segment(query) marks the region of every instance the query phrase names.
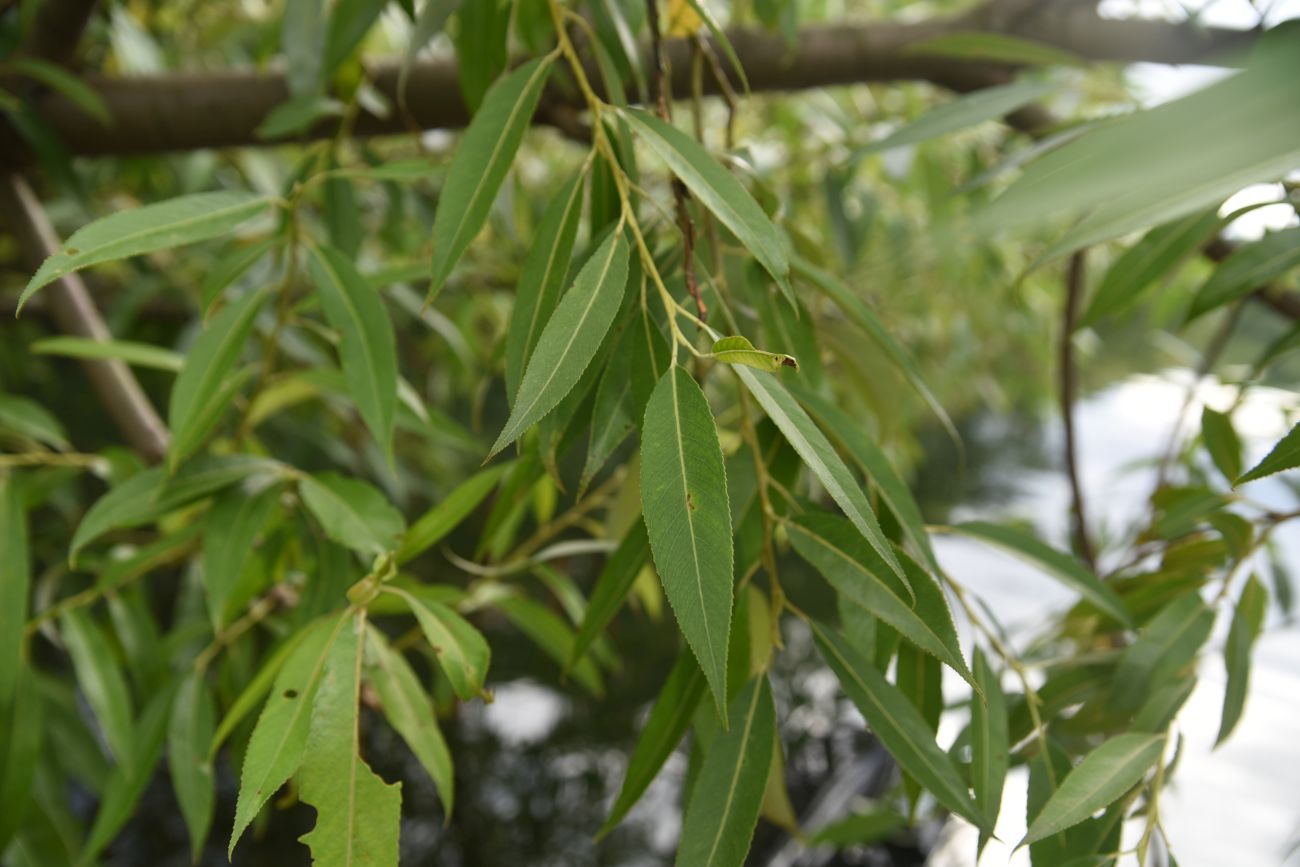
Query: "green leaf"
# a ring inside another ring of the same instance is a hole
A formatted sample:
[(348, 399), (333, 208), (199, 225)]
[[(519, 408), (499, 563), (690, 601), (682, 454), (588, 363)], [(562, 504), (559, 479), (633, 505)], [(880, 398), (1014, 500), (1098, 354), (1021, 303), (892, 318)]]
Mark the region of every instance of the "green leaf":
[[(561, 667), (565, 668), (573, 657), (575, 635), (565, 621), (551, 610), (526, 597), (515, 595), (508, 595), (495, 601), (497, 608)], [(589, 693), (598, 698), (603, 695), (604, 689), (600, 673), (590, 658), (583, 657), (569, 669), (574, 679)]]
[(464, 0), (458, 11), (458, 26), (454, 37), (459, 85), (465, 104), (472, 114), (478, 114), (485, 106), (485, 93), (490, 93), (489, 88), (507, 66), (511, 5), (502, 0)]
[(391, 321), (377, 292), (368, 285), (347, 256), (332, 247), (312, 245), (310, 267), (323, 309), (331, 326), (340, 333), (339, 356), (351, 397), (386, 457), (392, 464), (392, 441), (398, 379), (396, 345)]
[(1207, 406), (1203, 408), (1201, 422), (1202, 438), (1215, 465), (1230, 483), (1242, 474), (1242, 446), (1233, 426), (1230, 416), (1216, 411)]
[(71, 448), (65, 429), (58, 419), (37, 402), (21, 396), (0, 393), (0, 429), (60, 450)]
[(119, 766), (130, 766), (135, 758), (132, 705), (130, 691), (114, 651), (106, 636), (83, 607), (66, 611), (60, 618), (61, 635), (73, 665), (78, 685), (98, 721), (113, 757)]
[(61, 66), (38, 58), (20, 56), (7, 59), (7, 63), (22, 74), (39, 81), (57, 92), (105, 127), (113, 126), (113, 120), (101, 96), (81, 79)]
[(674, 365), (660, 380), (646, 408), (641, 449), (641, 493), (644, 518), (656, 567), (680, 628), (710, 685), (720, 716), (726, 715), (726, 666), (733, 594), (733, 552), (730, 511), (722, 452), (709, 403), (697, 383), (683, 368)]
[(363, 40), (386, 5), (388, 0), (337, 0), (331, 12), (326, 36), (324, 57), (326, 74), (330, 74), (346, 61)]
[(1215, 743), (1216, 747), (1228, 739), (1241, 716), (1248, 692), (1252, 648), (1263, 627), (1269, 595), (1257, 576), (1252, 575), (1244, 586), (1235, 608), (1224, 652), (1224, 659), (1227, 677), (1220, 728)]
[(1257, 465), (1234, 481), (1234, 486), (1236, 486), (1300, 466), (1300, 424), (1296, 424)]
[(631, 387), (634, 343), (638, 338), (636, 330), (639, 326), (634, 323), (623, 335), (608, 357), (597, 387), (591, 414), (591, 428), (583, 471), (578, 485), (578, 498), (582, 497), (591, 481), (618, 447), (638, 425), (645, 406), (638, 407), (635, 389)]
[(360, 701), (364, 614), (348, 618), (326, 655), (323, 673), (311, 704), (311, 724), (296, 779), (301, 800), (316, 809), (317, 819), (314, 829), (299, 839), (312, 850), (313, 864), (346, 867), (397, 864), (401, 811), (401, 783), (387, 784), (362, 760), (360, 737)]
[(274, 793), (297, 771), (302, 760), (313, 715), (312, 707), (331, 649), (350, 622), (344, 615), (313, 622), (287, 657), (275, 678), (271, 693), (253, 730), (245, 755), (233, 829), (227, 853), (232, 856), (238, 839)]
[(1126, 311), (1137, 301), (1142, 290), (1172, 271), (1178, 264), (1198, 250), (1220, 223), (1216, 208), (1168, 222), (1153, 229), (1138, 242), (1126, 250), (1107, 271), (1078, 324), (1080, 328), (1092, 326), (1105, 318)]
[(847, 467), (826, 438), (788, 391), (775, 377), (759, 377), (746, 367), (735, 367), (737, 374), (796, 452), (857, 529), (897, 576), (906, 584), (907, 579), (865, 496)]
[(559, 303), (542, 332), (524, 373), (514, 407), (505, 426), (489, 452), (489, 458), (514, 441), (526, 430), (552, 410), (575, 386), (602, 343), (622, 304), (627, 278), (629, 256), (627, 242), (621, 233), (615, 232), (593, 253)]
[(30, 828), (32, 787), (45, 734), (44, 707), (37, 680), (31, 667), (25, 665), (15, 673), (12, 701), (0, 697), (0, 802), (6, 806), (0, 813), (0, 851), (12, 851), (8, 845), (15, 836)]
[(545, 325), (555, 309), (567, 274), (582, 210), (583, 175), (577, 174), (569, 181), (547, 207), (536, 230), (519, 278), (505, 345), (505, 380), (508, 399), (514, 406), (521, 377)]
[(372, 627), (367, 631), (367, 678), (374, 686), (379, 695), (385, 717), (403, 739), (434, 782), (443, 803), (446, 821), (450, 821), (454, 803), (454, 781), (452, 760), (446, 743), (437, 723), (436, 714), (432, 701), (423, 688), (418, 677), (401, 653), (393, 650), (379, 631)]
[(278, 483), (273, 483), (254, 493), (238, 488), (228, 491), (216, 500), (205, 517), (201, 558), (203, 583), (210, 617), (215, 627), (219, 628), (227, 622), (226, 607), (255, 548), (258, 536), (263, 532), (279, 504), (283, 487)]
[(433, 253), (428, 301), (436, 297), (456, 263), (484, 224), (492, 204), (518, 149), (541, 94), (552, 65), (552, 57), (548, 55), (525, 63), (492, 85), (468, 127), (453, 159), (436, 210), (433, 229)]
[(638, 109), (626, 109), (621, 112), (637, 133), (702, 204), (749, 250), (788, 296), (792, 293), (789, 282), (790, 267), (787, 241), (744, 187), (695, 140), (675, 127), (652, 114)]
[(426, 596), (417, 596), (399, 588), (389, 586), (384, 589), (401, 597), (415, 616), (426, 638), (455, 693), (463, 700), (467, 701), (484, 694), (484, 684), (490, 663), (490, 648), (480, 632), (448, 606)]
[(1080, 67), (1088, 65), (1085, 59), (1050, 44), (996, 32), (970, 31), (966, 32), (953, 32), (914, 43), (904, 48), (904, 53), (948, 57), (964, 60), (989, 61), (1006, 64), (1043, 66), (1058, 65)]
[(215, 758), (220, 747), (245, 718), (261, 704), (288, 658), (309, 635), (313, 634), (309, 627), (294, 632), (274, 646), (258, 669), (257, 673), (250, 679), (226, 712), (212, 738), (208, 754), (209, 762)]
[(393, 550), (404, 529), (403, 518), (382, 493), (367, 483), (330, 472), (303, 477), (299, 483), (299, 492), (307, 509), (316, 519), (329, 538), (364, 555), (379, 555)]
[(397, 564), (404, 564), (430, 548), (443, 538), (472, 512), (496, 487), (504, 474), (514, 467), (513, 462), (504, 462), (484, 469), (462, 482), (443, 499), (413, 523), (404, 536), (395, 556)]
[(1150, 767), (1160, 758), (1165, 746), (1165, 737), (1142, 734), (1121, 734), (1109, 740), (1088, 754), (1081, 763), (1068, 774), (1032, 822), (1020, 846), (1046, 838), (1082, 822), (1118, 799), (1143, 778)]
[(842, 847), (853, 845), (867, 846), (888, 840), (907, 826), (907, 820), (894, 809), (882, 807), (868, 812), (851, 814), (817, 829), (809, 835), (809, 844), (826, 844)]
[(173, 385), (169, 406), (168, 423), (174, 435), (167, 459), (168, 467), (172, 470), (202, 444), (202, 439), (211, 429), (210, 419), (218, 416), (234, 395), (232, 391), (224, 387), (244, 348), (266, 294), (262, 292), (252, 292), (228, 306), (215, 316), (190, 347), (185, 357), (185, 361)]
[(747, 75), (730, 39), (726, 32), (702, 0), (686, 0), (690, 7), (704, 22), (713, 40), (722, 50), (741, 84), (746, 96), (749, 92), (750, 86)]
[[(974, 673), (979, 692), (970, 696), (970, 739), (972, 754), (971, 774), (976, 806), (986, 818), (988, 828), (995, 828), (1000, 810), (1009, 761), (1010, 748), (1008, 715), (1005, 697), (997, 674), (989, 665), (983, 653), (977, 649), (974, 654)], [(980, 844), (981, 850), (988, 837), (982, 834)]]
[(20, 678), (26, 620), (29, 604), (31, 565), (28, 545), (25, 507), (17, 478), (11, 474), (0, 474), (0, 551), (4, 552), (0, 557), (0, 715), (9, 711)]
[(1217, 266), (1214, 272), (1193, 298), (1187, 319), (1191, 320), (1239, 298), (1261, 287), (1300, 265), (1300, 228), (1292, 228), (1266, 234), (1261, 240), (1242, 245)]
[(199, 292), (201, 309), (206, 316), (219, 296), (245, 274), (277, 244), (277, 237), (270, 236), (251, 243), (239, 245), (216, 261), (212, 267), (205, 273)]
[(614, 828), (637, 802), (684, 736), (706, 688), (706, 682), (691, 652), (681, 652), (658, 695), (628, 763), (622, 786), (609, 815), (597, 835), (601, 837)]
[(759, 676), (748, 683), (730, 705), (727, 729), (713, 739), (698, 776), (684, 819), (676, 863), (680, 867), (707, 865), (711, 867), (741, 867), (748, 853), (763, 798), (775, 743), (775, 711), (767, 676)]
[(920, 567), (907, 571), (912, 580), (909, 588), (861, 538), (860, 534), (844, 519), (826, 513), (807, 513), (785, 525), (796, 552), (819, 571), (843, 598), (867, 610), (895, 628), (912, 643), (951, 667), (969, 682), (972, 677), (963, 659), (953, 620), (941, 588)]
[(915, 144), (1002, 117), (1044, 97), (1058, 89), (1059, 85), (1053, 82), (1023, 81), (981, 89), (930, 109), (914, 121), (882, 139), (868, 144), (854, 153), (855, 158), (901, 146)]
[(894, 685), (842, 638), (820, 625), (813, 624), (814, 637), (823, 656), (838, 678), (844, 691), (859, 709), (875, 734), (898, 762), (900, 767), (927, 790), (946, 808), (964, 817), (986, 832), (992, 831), (987, 818), (973, 800), (952, 761), (938, 746), (921, 714)]
[(35, 341), (29, 346), (33, 353), (83, 359), (117, 359), (138, 367), (175, 372), (181, 371), (185, 358), (179, 353), (149, 344), (131, 341), (107, 340), (70, 336), (58, 336)]
[(769, 352), (755, 349), (750, 341), (742, 336), (732, 336), (715, 341), (709, 356), (722, 363), (746, 365), (772, 374), (784, 366), (791, 367), (798, 371), (799, 366), (798, 361), (790, 355)]
[(309, 97), (318, 95), (322, 88), (323, 80), (324, 47), (328, 23), (327, 0), (286, 0), (281, 27), (281, 45), (287, 62), (287, 77), (290, 95), (294, 97)]
[(215, 802), (214, 770), (207, 753), (215, 725), (215, 704), (204, 678), (204, 671), (195, 669), (182, 681), (173, 703), (167, 741), (168, 765), (173, 786), (190, 838), (192, 860), (197, 864), (210, 830)]
[(1123, 712), (1135, 710), (1151, 690), (1189, 666), (1208, 637), (1213, 626), (1216, 612), (1205, 605), (1197, 592), (1187, 592), (1167, 605), (1143, 627), (1137, 639), (1124, 650), (1113, 677), (1109, 705), (1115, 711)]
[(407, 100), (407, 84), (414, 59), (418, 52), (432, 40), (444, 27), (451, 14), (459, 8), (461, 0), (426, 0), (415, 19), (409, 41), (403, 54), (399, 72), (397, 93), (399, 104), (405, 107)]
[(607, 561), (595, 583), (587, 609), (580, 624), (569, 663), (570, 667), (581, 658), (591, 644), (602, 632), (622, 606), (650, 552), (649, 539), (644, 521), (637, 520)]
[(103, 217), (75, 232), (58, 252), (46, 259), (24, 289), (18, 303), (18, 312), (35, 292), (47, 284), (91, 265), (197, 242), (224, 234), (269, 208), (272, 200), (244, 192), (223, 191), (188, 195)]
[(1031, 534), (1013, 527), (983, 522), (968, 522), (951, 527), (954, 531), (997, 545), (1044, 568), (1047, 573), (1074, 591), (1100, 611), (1125, 626), (1133, 626), (1132, 620), (1118, 595), (1073, 557), (1047, 545)]

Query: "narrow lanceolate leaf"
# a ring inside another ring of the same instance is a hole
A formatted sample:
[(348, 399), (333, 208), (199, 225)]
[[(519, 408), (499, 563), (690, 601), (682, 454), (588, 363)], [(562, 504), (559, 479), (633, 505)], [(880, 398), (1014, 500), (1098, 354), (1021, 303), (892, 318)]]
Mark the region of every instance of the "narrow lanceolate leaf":
[(518, 149), (549, 75), (553, 58), (547, 55), (524, 64), (492, 85), (466, 131), (452, 161), (436, 210), (433, 231), (433, 252), (429, 301), (437, 295), (456, 263), (484, 224), (492, 204)]
[(641, 487), (643, 512), (656, 567), (680, 627), (711, 687), (720, 716), (726, 717), (726, 665), (733, 593), (733, 552), (730, 511), (723, 458), (711, 409), (700, 387), (685, 370), (674, 365), (659, 382), (646, 407), (641, 454)]
[(1059, 85), (1053, 82), (1027, 81), (985, 88), (932, 108), (914, 121), (881, 140), (873, 142), (858, 150), (856, 155), (860, 156), (901, 146), (914, 144), (997, 119), (1045, 96), (1057, 89)]
[(999, 33), (975, 31), (965, 31), (947, 34), (918, 42), (905, 48), (905, 53), (934, 56), (942, 56), (965, 60), (979, 60), (1021, 65), (1060, 65), (1081, 67), (1087, 65), (1087, 61), (1077, 55), (1045, 43)]
[(190, 195), (110, 215), (95, 221), (74, 233), (60, 251), (47, 258), (26, 286), (19, 300), (18, 312), (37, 290), (66, 275), (92, 265), (192, 243), (222, 235), (247, 220), (265, 211), (272, 204), (270, 199), (243, 192), (224, 191)]
[(387, 591), (397, 594), (405, 601), (417, 620), (441, 667), (456, 694), (466, 701), (483, 694), (483, 688), (490, 662), (490, 649), (482, 634), (467, 621), (447, 606), (427, 597), (419, 597), (398, 588), (388, 587)]
[(632, 371), (634, 342), (637, 338), (636, 330), (641, 326), (635, 323), (626, 330), (609, 356), (599, 380), (591, 414), (591, 427), (585, 463), (579, 483), (579, 499), (585, 492), (587, 487), (615, 450), (637, 426), (641, 415), (637, 404)]
[(706, 682), (691, 652), (683, 651), (679, 656), (657, 698), (630, 759), (622, 786), (609, 815), (597, 835), (602, 836), (615, 827), (640, 798), (684, 736), (706, 687)]
[(699, 774), (683, 824), (676, 864), (680, 867), (740, 867), (746, 858), (762, 802), (775, 744), (775, 712), (769, 683), (764, 675), (750, 681), (730, 705), (727, 730), (714, 737)]
[(32, 788), (45, 731), (42, 718), (44, 714), (42, 698), (34, 672), (29, 665), (18, 670), (12, 702), (0, 702), (0, 802), (6, 806), (0, 813), (0, 847), (9, 848), (9, 842), (24, 825), (30, 808)]
[[(563, 669), (572, 658), (575, 635), (567, 622), (550, 608), (522, 594), (508, 594), (495, 601), (496, 607), (525, 635)], [(592, 658), (583, 657), (569, 669), (573, 679), (594, 697), (601, 698), (604, 693), (603, 679)]]
[(313, 864), (323, 867), (361, 867), (365, 865), (388, 865), (397, 864), (401, 806), (401, 784), (387, 784), (371, 770), (361, 757), (359, 707), (363, 653), (364, 615), (356, 615), (346, 621), (327, 655), (323, 675), (312, 704), (310, 729), (300, 769), (296, 776), (301, 800), (316, 809), (317, 817), (313, 830), (299, 839), (312, 850)]
[(1137, 639), (1123, 653), (1115, 671), (1109, 705), (1113, 710), (1122, 712), (1136, 710), (1153, 689), (1191, 665), (1197, 653), (1208, 638), (1213, 626), (1216, 613), (1194, 592), (1187, 592), (1167, 605), (1143, 627)]
[(107, 638), (85, 609), (71, 609), (60, 617), (61, 635), (72, 662), (78, 684), (97, 720), (116, 762), (120, 765), (130, 765), (134, 757), (133, 714), (130, 691), (115, 653)]
[(941, 588), (918, 567), (909, 586), (902, 582), (848, 522), (834, 515), (807, 513), (786, 525), (791, 542), (797, 553), (818, 570), (846, 601), (861, 607), (892, 626), (915, 645), (951, 667), (969, 681), (972, 677), (963, 659), (954, 624)]
[(756, 349), (748, 339), (742, 336), (731, 336), (715, 341), (709, 356), (723, 363), (743, 365), (772, 373), (785, 366), (798, 370), (799, 364), (793, 356)]
[(1142, 780), (1149, 768), (1160, 758), (1165, 746), (1165, 737), (1142, 734), (1123, 734), (1115, 737), (1093, 750), (1069, 773), (1032, 822), (1020, 845), (1036, 842), (1080, 823), (1111, 804)]
[(305, 505), (331, 539), (365, 555), (378, 555), (393, 550), (404, 527), (403, 517), (376, 488), (362, 481), (328, 472), (302, 478), (299, 484), (299, 492)]
[(576, 636), (570, 664), (576, 663), (605, 628), (622, 606), (649, 554), (649, 540), (644, 522), (638, 519), (607, 561), (595, 584), (590, 600)]
[(1074, 558), (1044, 543), (1028, 533), (1009, 526), (980, 522), (968, 522), (952, 527), (957, 532), (995, 544), (1044, 568), (1047, 573), (1074, 591), (1102, 612), (1124, 625), (1131, 626), (1132, 620), (1117, 594)]
[(211, 507), (204, 520), (202, 551), (202, 578), (210, 616), (216, 626), (224, 626), (226, 602), (238, 584), (244, 568), (255, 549), (257, 538), (266, 526), (279, 503), (282, 488), (277, 482), (253, 494), (240, 488), (224, 493)]
[(65, 429), (58, 419), (37, 402), (20, 396), (0, 393), (0, 430), (42, 443), (55, 449), (62, 450), (70, 448)]
[(266, 295), (262, 292), (252, 292), (222, 310), (193, 343), (186, 354), (184, 364), (173, 385), (169, 407), (168, 422), (174, 436), (167, 458), (168, 467), (173, 470), (187, 457), (201, 445), (201, 437), (211, 430), (207, 420), (220, 411), (234, 395), (223, 387), (237, 363), (253, 327), (255, 318)]
[(525, 366), (558, 301), (569, 266), (582, 208), (583, 176), (576, 174), (550, 203), (543, 214), (520, 274), (505, 347), (505, 382), (509, 401), (514, 404)]
[(172, 782), (190, 838), (192, 859), (197, 864), (211, 826), (215, 801), (215, 788), (213, 767), (207, 755), (215, 726), (215, 705), (202, 671), (195, 670), (182, 681), (174, 699), (167, 737), (168, 765)]
[(1235, 431), (1230, 416), (1216, 411), (1206, 406), (1202, 413), (1202, 439), (1215, 465), (1230, 483), (1242, 474), (1242, 449), (1240, 440)]
[(372, 628), (367, 631), (366, 660), (368, 681), (373, 684), (379, 695), (385, 717), (405, 741), (433, 781), (443, 802), (445, 818), (449, 821), (454, 806), (454, 789), (453, 766), (448, 747), (438, 726), (433, 703), (422, 686), (419, 678), (401, 654), (393, 649), (379, 631)]
[(503, 462), (482, 470), (461, 483), (443, 499), (413, 523), (404, 536), (395, 557), (398, 564), (406, 563), (436, 544), (470, 514), (497, 485), (506, 472), (514, 466), (514, 462)]
[(232, 855), (239, 838), (268, 800), (298, 769), (303, 757), (312, 718), (312, 707), (331, 648), (351, 622), (343, 617), (333, 617), (312, 624), (303, 638), (292, 650), (275, 679), (270, 695), (253, 731), (244, 760), (233, 829), (227, 854)]
[[(1009, 724), (1005, 697), (997, 674), (989, 665), (983, 653), (977, 649), (974, 655), (974, 672), (980, 693), (972, 693), (970, 701), (970, 739), (972, 754), (971, 774), (976, 806), (987, 819), (987, 828), (995, 827), (1000, 809), (1009, 759)], [(980, 846), (987, 842), (987, 836), (982, 834)]]
[(712, 212), (754, 256), (788, 296), (791, 292), (789, 281), (789, 258), (786, 240), (745, 188), (694, 139), (651, 113), (636, 109), (622, 111), (635, 131), (702, 204)]
[(1268, 234), (1260, 240), (1242, 246), (1221, 263), (1193, 299), (1188, 315), (1189, 320), (1243, 296), (1300, 265), (1300, 228), (1292, 228)]
[(1262, 629), (1267, 608), (1268, 593), (1256, 575), (1252, 575), (1244, 587), (1235, 609), (1226, 644), (1224, 658), (1227, 676), (1221, 724), (1216, 740), (1216, 746), (1224, 742), (1231, 734), (1242, 714), (1248, 690), (1252, 648)]
[(322, 88), (325, 42), (329, 16), (325, 0), (286, 0), (281, 30), (281, 45), (287, 61), (287, 77), (290, 94), (295, 97), (306, 97), (318, 94)]
[(1300, 466), (1300, 424), (1296, 424), (1288, 434), (1275, 445), (1268, 455), (1249, 471), (1235, 480), (1234, 485), (1239, 485)]
[(906, 583), (907, 579), (864, 494), (847, 467), (825, 436), (782, 384), (775, 377), (760, 377), (746, 367), (736, 367), (736, 372), (773, 422), (852, 523), (897, 576)]
[(992, 831), (987, 818), (973, 800), (951, 759), (936, 743), (922, 714), (884, 676), (843, 639), (823, 626), (814, 625), (814, 637), (823, 656), (837, 676), (844, 691), (863, 715), (871, 729), (898, 762), (901, 768), (928, 791), (946, 808), (964, 817), (983, 830)]
[(19, 678), (24, 630), (28, 610), (31, 570), (27, 541), (27, 525), (24, 506), (16, 478), (12, 475), (0, 475), (0, 553), (0, 611), (0, 714), (9, 711)]
[(549, 319), (527, 364), (510, 417), (490, 451), (489, 458), (514, 441), (531, 426), (556, 407), (577, 383), (602, 343), (622, 303), (628, 270), (628, 245), (622, 233), (612, 233), (585, 264)]
[(184, 364), (184, 356), (176, 352), (149, 344), (132, 341), (104, 340), (70, 336), (59, 336), (35, 341), (29, 347), (35, 354), (60, 356), (82, 359), (119, 359), (133, 366), (167, 371), (175, 373), (180, 371)]
[(350, 394), (370, 430), (391, 464), (393, 427), (397, 396), (397, 356), (392, 324), (377, 292), (368, 285), (347, 256), (332, 247), (311, 246), (310, 268), (322, 307), (331, 326), (340, 333), (339, 356)]

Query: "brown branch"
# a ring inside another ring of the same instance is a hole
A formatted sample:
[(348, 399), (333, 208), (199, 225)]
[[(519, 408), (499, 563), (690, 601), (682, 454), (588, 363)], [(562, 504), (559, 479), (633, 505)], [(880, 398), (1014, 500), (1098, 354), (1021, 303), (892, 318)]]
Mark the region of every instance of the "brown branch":
[[(1075, 3), (1039, 3), (1046, 11), (1012, 13), (1024, 3), (1000, 0), (964, 16), (913, 23), (841, 24), (806, 27), (790, 45), (780, 34), (745, 28), (729, 30), (729, 37), (747, 73), (752, 92), (787, 91), (858, 83), (908, 80), (929, 81), (960, 90), (986, 86), (993, 77), (1005, 77), (1011, 69), (1005, 65), (919, 53), (915, 46), (934, 37), (970, 31), (996, 32), (1034, 39), (1094, 61), (1230, 64), (1257, 37), (1257, 32), (1193, 27), (1153, 21), (1101, 19), (1093, 10)], [(289, 98), (283, 72), (227, 71), (118, 78), (90, 76), (86, 82), (100, 94), (114, 123), (106, 129), (59, 94), (39, 97), (34, 109), (54, 129), (71, 153), (87, 155), (133, 154), (264, 144), (255, 131), (269, 112)], [(409, 132), (411, 122), (424, 129), (464, 126), (469, 116), (460, 96), (454, 59), (424, 59), (413, 66), (408, 83), (410, 113), (393, 112), (386, 118), (363, 112), (356, 120), (355, 134), (363, 136)], [(673, 92), (690, 92), (690, 40), (667, 40), (664, 46)], [(379, 93), (397, 105), (398, 63), (383, 61), (370, 64), (371, 79)], [(554, 124), (558, 106), (574, 107), (575, 96), (555, 88), (548, 92), (536, 120)], [(21, 151), (13, 133), (0, 129), (0, 162)], [(337, 131), (337, 121), (319, 124), (307, 137), (331, 136)], [(705, 79), (705, 95), (719, 95), (721, 88), (716, 79)]]
[[(98, 399), (132, 448), (151, 462), (160, 461), (167, 453), (170, 434), (128, 366), (122, 360), (84, 360), (82, 364)], [(44, 209), (27, 182), (20, 175), (10, 174), (0, 184), (0, 212), (10, 223), (31, 269), (35, 270), (46, 257), (58, 251), (61, 245)], [(111, 335), (80, 276), (74, 273), (53, 282), (42, 292), (62, 332), (101, 341), (111, 340)]]
[(1064, 433), (1064, 460), (1071, 490), (1072, 535), (1076, 550), (1090, 569), (1096, 572), (1097, 566), (1095, 551), (1088, 532), (1084, 494), (1078, 467), (1074, 411), (1078, 393), (1077, 368), (1074, 357), (1074, 338), (1081, 305), (1086, 286), (1086, 250), (1079, 250), (1072, 255), (1069, 261), (1066, 280), (1066, 293), (1059, 350), (1059, 395)]

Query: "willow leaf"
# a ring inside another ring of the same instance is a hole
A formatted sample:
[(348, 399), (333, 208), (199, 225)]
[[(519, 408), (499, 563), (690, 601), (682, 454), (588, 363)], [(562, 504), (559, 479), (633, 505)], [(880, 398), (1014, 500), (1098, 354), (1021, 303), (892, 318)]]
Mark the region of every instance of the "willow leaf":
[(1268, 601), (1267, 591), (1256, 575), (1252, 575), (1243, 588), (1235, 609), (1226, 644), (1224, 658), (1227, 677), (1220, 728), (1215, 743), (1216, 747), (1228, 738), (1241, 717), (1248, 691), (1252, 648), (1263, 627)]
[(710, 352), (710, 357), (723, 363), (744, 365), (770, 373), (774, 373), (782, 367), (791, 367), (798, 371), (799, 363), (793, 356), (756, 349), (748, 339), (742, 336), (731, 336), (715, 341)]
[(133, 728), (133, 712), (130, 691), (116, 656), (107, 638), (85, 609), (72, 609), (61, 615), (60, 624), (62, 637), (73, 664), (77, 682), (104, 734), (105, 739), (118, 765), (131, 766), (135, 755), (135, 744)]
[(190, 839), (192, 859), (197, 864), (210, 830), (215, 802), (215, 782), (213, 766), (206, 753), (214, 731), (216, 709), (211, 693), (207, 688), (202, 670), (196, 668), (181, 683), (173, 702), (167, 737), (168, 766), (173, 786)]
[(597, 579), (575, 640), (570, 665), (576, 662), (605, 628), (622, 606), (649, 554), (649, 541), (644, 521), (638, 519), (608, 560)]
[[(974, 655), (974, 675), (980, 691), (971, 695), (970, 708), (971, 775), (976, 805), (986, 818), (988, 827), (996, 827), (1008, 768), (1010, 747), (1009, 723), (1005, 696), (996, 672), (992, 669), (983, 653), (977, 649)], [(982, 834), (980, 841), (981, 850), (988, 837)]]
[(0, 475), (0, 551), (5, 552), (0, 557), (0, 715), (9, 711), (20, 678), (24, 629), (28, 610), (31, 578), (31, 566), (27, 538), (27, 523), (24, 504), (16, 475)]
[(83, 359), (118, 359), (137, 367), (168, 371), (175, 373), (181, 371), (186, 359), (181, 354), (150, 344), (131, 341), (110, 340), (106, 341), (74, 336), (58, 336), (35, 341), (29, 346), (33, 353)]
[(417, 620), (441, 667), (456, 694), (466, 701), (483, 694), (483, 688), (490, 662), (490, 649), (482, 634), (467, 621), (447, 606), (425, 596), (418, 596), (395, 587), (386, 587), (387, 592), (395, 593), (405, 601)]
[(404, 536), (395, 556), (399, 564), (405, 563), (427, 550), (443, 538), (472, 512), (498, 484), (503, 476), (514, 466), (513, 462), (503, 462), (482, 470), (462, 482), (443, 499), (413, 523)]
[(302, 478), (299, 483), (299, 492), (304, 504), (332, 540), (366, 555), (379, 555), (394, 549), (404, 528), (403, 517), (376, 488), (362, 481), (345, 477), (332, 471)]
[(1234, 486), (1262, 478), (1300, 466), (1300, 423), (1297, 423), (1272, 449), (1258, 464), (1234, 481)]

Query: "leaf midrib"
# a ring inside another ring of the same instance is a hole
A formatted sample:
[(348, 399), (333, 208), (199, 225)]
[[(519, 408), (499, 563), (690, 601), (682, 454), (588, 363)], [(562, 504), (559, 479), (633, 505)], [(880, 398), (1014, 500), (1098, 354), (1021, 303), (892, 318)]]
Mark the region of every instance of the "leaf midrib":
[(741, 736), (737, 762), (727, 789), (727, 794), (722, 813), (705, 864), (712, 864), (734, 803), (738, 779), (745, 766), (745, 759), (748, 752), (747, 747), (759, 704), (763, 693), (761, 682), (755, 687), (753, 700), (746, 713), (745, 723)]

